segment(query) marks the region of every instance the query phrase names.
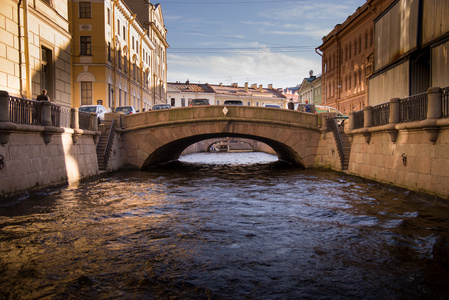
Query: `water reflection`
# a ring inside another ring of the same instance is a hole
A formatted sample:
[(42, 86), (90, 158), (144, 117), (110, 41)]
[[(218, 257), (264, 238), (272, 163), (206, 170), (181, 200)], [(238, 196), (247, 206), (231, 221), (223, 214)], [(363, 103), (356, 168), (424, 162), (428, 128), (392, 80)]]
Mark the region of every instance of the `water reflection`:
[(71, 187), (45, 191), (1, 204), (0, 213), (0, 298), (65, 298), (135, 298), (139, 299), (158, 298), (268, 299), (313, 298), (374, 298), (446, 298), (448, 290), (449, 268), (449, 215), (447, 205), (435, 199), (337, 173), (312, 170), (300, 170), (277, 161), (276, 156), (219, 153), (184, 157), (181, 162), (166, 165), (148, 172), (124, 172), (112, 174)]

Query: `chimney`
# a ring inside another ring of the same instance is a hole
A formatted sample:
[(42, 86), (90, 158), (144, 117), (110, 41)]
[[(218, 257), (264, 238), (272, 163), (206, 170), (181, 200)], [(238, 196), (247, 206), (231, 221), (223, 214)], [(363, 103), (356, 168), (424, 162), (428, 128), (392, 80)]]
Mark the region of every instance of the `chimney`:
[(256, 89), (257, 87), (257, 83), (253, 84), (251, 86), (252, 89)]
[(268, 89), (273, 90), (273, 84), (268, 84)]
[(245, 84), (244, 88), (245, 92), (248, 92), (248, 82), (245, 82)]
[(238, 87), (238, 83), (234, 83), (233, 82), (232, 87), (237, 88)]
[(223, 83), (221, 81), (219, 85), (221, 88), (223, 85)]
[(259, 85), (259, 92), (263, 92), (263, 85)]

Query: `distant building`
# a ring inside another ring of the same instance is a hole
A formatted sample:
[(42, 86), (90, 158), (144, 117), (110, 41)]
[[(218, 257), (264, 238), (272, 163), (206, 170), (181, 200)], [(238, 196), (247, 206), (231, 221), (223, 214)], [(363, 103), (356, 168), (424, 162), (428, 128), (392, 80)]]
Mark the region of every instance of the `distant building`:
[(321, 79), (321, 75), (317, 76), (313, 76), (313, 73), (310, 73), (310, 77), (304, 78), (301, 84), (299, 89), (297, 90), (298, 98), (299, 103), (305, 103), (306, 98), (309, 102), (311, 104), (321, 105), (322, 103), (321, 84), (322, 80)]
[(291, 99), (295, 102), (299, 101), (298, 100), (298, 96), (297, 92), (300, 87), (300, 85), (298, 85), (294, 87), (289, 87), (282, 90), (282, 94), (289, 100)]
[(171, 105), (177, 107), (189, 106), (190, 100), (197, 98), (208, 98), (211, 105), (222, 105), (225, 100), (239, 100), (243, 101), (244, 105), (251, 106), (262, 106), (266, 104), (277, 104), (286, 109), (287, 98), (279, 91), (275, 89), (270, 84), (267, 89), (260, 85), (254, 84), (250, 86), (246, 82), (243, 87), (239, 87), (237, 83), (232, 84), (227, 86), (222, 84), (217, 85), (205, 84), (195, 84), (187, 82), (185, 83), (168, 83), (168, 91), (167, 96)]
[(72, 51), (73, 63), (72, 106), (77, 107), (86, 104), (96, 104), (100, 99), (107, 108), (113, 109), (118, 106), (133, 105), (137, 110), (148, 109), (154, 104), (166, 102), (166, 49), (168, 45), (165, 39), (166, 34), (160, 6), (147, 3), (138, 9), (138, 15), (148, 21), (143, 25), (138, 17), (123, 0), (111, 1), (87, 2), (75, 0), (69, 2), (70, 10), (71, 31), (73, 36)]
[(184, 107), (188, 106), (191, 100), (199, 98), (208, 99), (210, 104), (215, 104), (215, 92), (212, 87), (208, 84), (191, 84), (187, 81), (186, 83), (178, 83), (180, 82), (172, 83), (168, 83), (167, 90), (167, 99), (169, 104), (173, 107)]
[(34, 100), (41, 93), (42, 89), (46, 89), (51, 100), (59, 104), (70, 106), (71, 102), (71, 50), (70, 46), (71, 36), (69, 29), (68, 10), (67, 1), (60, 0), (19, 1), (9, 0), (2, 0), (0, 7), (0, 54), (0, 90), (8, 91), (12, 95)]
[(322, 104), (334, 107), (347, 114), (351, 111), (363, 109), (364, 105), (368, 105), (368, 78), (373, 74), (374, 50), (374, 22), (395, 0), (368, 0), (365, 4), (358, 8), (355, 13), (348, 17), (343, 24), (339, 24), (327, 35), (323, 39), (323, 44), (317, 48), (322, 52), (322, 85), (323, 87)]

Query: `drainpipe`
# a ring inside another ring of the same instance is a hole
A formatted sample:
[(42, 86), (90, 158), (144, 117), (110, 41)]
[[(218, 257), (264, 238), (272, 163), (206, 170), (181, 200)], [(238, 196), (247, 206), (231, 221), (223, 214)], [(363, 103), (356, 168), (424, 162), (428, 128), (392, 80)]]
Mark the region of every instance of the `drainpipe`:
[[(131, 49), (132, 49), (130, 44), (131, 42), (131, 34), (130, 30), (132, 23), (136, 18), (137, 14), (133, 14), (131, 18), (128, 22), (128, 31), (127, 35), (128, 35), (127, 39), (128, 47), (128, 53), (130, 57), (129, 57), (127, 62), (128, 64), (128, 75), (129, 73), (128, 80), (128, 96), (129, 98), (132, 94), (131, 93), (131, 62), (132, 58), (130, 54), (131, 54)], [(128, 104), (131, 105), (131, 103)]]
[(32, 99), (31, 78), (30, 74), (31, 72), (30, 67), (29, 44), (28, 19), (28, 0), (23, 0), (23, 18), (24, 45), (25, 67), (25, 91), (23, 91), (23, 75), (21, 69), (22, 63), (22, 59), (20, 41), (21, 24), (20, 23), (20, 7), (22, 0), (20, 0), (18, 4), (18, 15), (19, 37), (19, 60), (20, 66), (19, 70), (20, 74), (20, 90), (21, 96), (28, 99)]
[(116, 64), (116, 25), (115, 8), (120, 0), (113, 0), (112, 13), (113, 22), (112, 23), (113, 25), (112, 32), (113, 62), (113, 91), (112, 95), (113, 101), (112, 106), (114, 106), (109, 108), (113, 111), (114, 111), (117, 106), (116, 105), (116, 97), (117, 99), (115, 88), (116, 90), (116, 72), (117, 74)]
[(143, 33), (140, 37), (139, 51), (140, 65), (139, 75), (140, 81), (140, 90), (141, 94), (140, 101), (140, 109), (141, 111), (144, 105), (143, 94), (145, 79), (143, 75), (143, 40), (145, 36), (146, 36), (148, 31), (146, 30), (145, 29)]
[[(327, 91), (326, 84), (327, 86), (326, 77), (327, 69), (327, 65), (325, 62), (324, 71), (324, 85), (325, 89), (323, 90), (325, 90), (324, 99), (324, 106), (326, 106), (327, 102)], [(320, 49), (316, 48), (315, 47), (315, 52), (322, 57), (323, 60), (323, 55), (317, 51)], [(322, 85), (323, 87), (323, 84)]]

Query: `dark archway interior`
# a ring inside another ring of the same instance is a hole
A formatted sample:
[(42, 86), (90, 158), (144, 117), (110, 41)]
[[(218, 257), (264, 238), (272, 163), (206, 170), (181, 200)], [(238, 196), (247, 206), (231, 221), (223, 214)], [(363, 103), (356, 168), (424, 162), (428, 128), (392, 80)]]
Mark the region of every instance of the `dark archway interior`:
[(142, 170), (146, 170), (157, 165), (177, 160), (185, 149), (191, 145), (206, 139), (215, 138), (222, 138), (226, 137), (237, 138), (244, 138), (256, 140), (264, 143), (271, 147), (276, 153), (280, 160), (284, 161), (303, 167), (302, 159), (295, 154), (293, 150), (285, 145), (274, 140), (250, 135), (236, 134), (227, 132), (225, 133), (219, 133), (199, 135), (177, 140), (167, 144), (154, 151), (146, 160), (142, 167)]

